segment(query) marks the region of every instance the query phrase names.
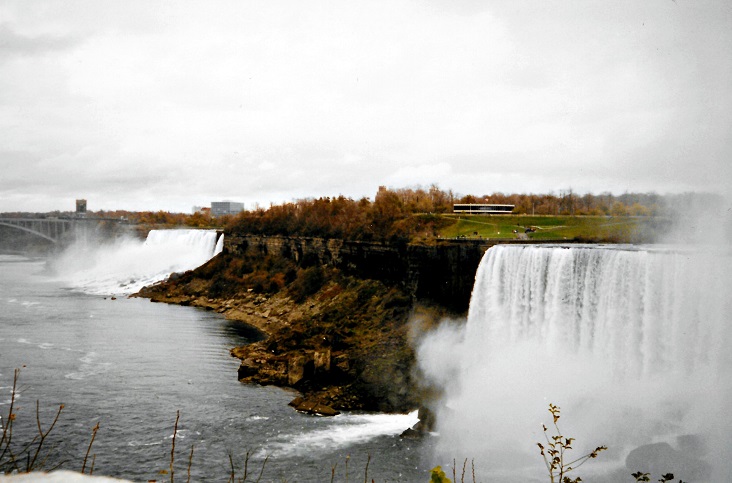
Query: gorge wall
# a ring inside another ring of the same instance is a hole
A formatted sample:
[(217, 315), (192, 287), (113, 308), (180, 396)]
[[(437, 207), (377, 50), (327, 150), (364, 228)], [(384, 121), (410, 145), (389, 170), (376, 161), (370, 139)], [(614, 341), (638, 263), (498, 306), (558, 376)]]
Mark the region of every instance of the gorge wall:
[(226, 234), (224, 250), (232, 254), (279, 255), (304, 264), (315, 262), (337, 268), (349, 274), (364, 278), (399, 284), (416, 299), (435, 303), (457, 312), (465, 312), (468, 307), (477, 269), (485, 250), (498, 243), (518, 243), (510, 240), (442, 240), (433, 245), (421, 245), (401, 243), (387, 243), (299, 237), (245, 235), (241, 236)]

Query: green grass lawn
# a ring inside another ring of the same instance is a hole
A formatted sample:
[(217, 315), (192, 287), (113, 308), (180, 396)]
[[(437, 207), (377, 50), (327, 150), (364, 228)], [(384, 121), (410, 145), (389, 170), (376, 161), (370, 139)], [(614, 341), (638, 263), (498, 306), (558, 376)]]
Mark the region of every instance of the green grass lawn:
[(569, 240), (578, 239), (590, 241), (626, 242), (650, 242), (657, 223), (653, 218), (645, 217), (559, 216), (495, 215), (480, 215), (449, 214), (441, 216), (454, 221), (453, 223), (441, 229), (438, 234), (445, 239), (459, 237), (491, 239), (499, 238), (506, 239), (517, 239), (519, 234), (524, 234), (527, 228), (534, 228), (534, 232), (526, 234), (529, 239), (544, 240)]

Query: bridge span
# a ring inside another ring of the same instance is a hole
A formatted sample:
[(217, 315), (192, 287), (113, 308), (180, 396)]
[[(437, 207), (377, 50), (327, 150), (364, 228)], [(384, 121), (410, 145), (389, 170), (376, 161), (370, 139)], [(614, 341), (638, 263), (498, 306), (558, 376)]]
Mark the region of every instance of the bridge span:
[(0, 218), (0, 226), (4, 226), (14, 228), (43, 238), (55, 244), (63, 244), (82, 239), (87, 241), (91, 234), (97, 231), (97, 229), (105, 223), (124, 224), (130, 224), (124, 219), (93, 217), (85, 218), (79, 217), (59, 217), (57, 218)]

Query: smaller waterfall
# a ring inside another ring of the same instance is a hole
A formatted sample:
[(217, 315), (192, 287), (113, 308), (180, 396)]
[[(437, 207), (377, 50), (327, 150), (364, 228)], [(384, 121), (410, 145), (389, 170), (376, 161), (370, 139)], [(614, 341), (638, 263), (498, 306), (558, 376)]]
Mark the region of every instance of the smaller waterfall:
[(578, 451), (605, 443), (612, 451), (604, 459), (622, 467), (626, 453), (638, 445), (665, 441), (672, 442), (688, 434), (708, 436), (720, 460), (729, 456), (729, 417), (722, 411), (729, 395), (732, 330), (728, 296), (732, 266), (729, 252), (633, 247), (544, 247), (496, 246), (487, 251), (477, 272), (466, 326), (445, 325), (424, 340), (418, 351), (419, 365), (429, 382), (444, 392), (438, 408), (439, 452), (448, 458), (475, 457), (499, 476), (521, 478), (520, 468), (527, 468), (525, 476), (541, 474), (541, 462), (534, 443), (544, 440), (540, 424), (548, 421), (548, 403), (563, 407), (565, 433), (578, 439)]
[(195, 269), (223, 250), (223, 236), (212, 230), (181, 229), (183, 230), (151, 230), (144, 242), (140, 240), (125, 238), (108, 245), (102, 245), (92, 248), (76, 246), (69, 249), (53, 262), (54, 272), (74, 289), (93, 294), (111, 295), (115, 294), (124, 295), (138, 291), (143, 287), (164, 279), (172, 273)]

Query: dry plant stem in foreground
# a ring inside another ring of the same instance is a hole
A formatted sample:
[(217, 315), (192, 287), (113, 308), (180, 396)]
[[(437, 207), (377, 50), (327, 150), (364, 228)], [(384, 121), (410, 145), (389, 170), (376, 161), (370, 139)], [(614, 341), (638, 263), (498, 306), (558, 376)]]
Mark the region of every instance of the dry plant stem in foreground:
[[(92, 433), (92, 437), (87, 450), (82, 466), (81, 473), (84, 474), (88, 457), (90, 452), (98, 430), (100, 426), (98, 422), (94, 428), (93, 427)], [(93, 472), (93, 463), (96, 455), (93, 456), (92, 466), (90, 470), (90, 476)]]
[[(56, 425), (64, 408), (64, 404), (60, 405), (49, 428), (44, 431), (41, 423), (40, 412), (40, 402), (36, 400), (36, 425), (39, 433), (29, 442), (20, 445), (20, 449), (15, 449), (13, 442), (13, 428), (17, 418), (15, 410), (15, 403), (17, 399), (20, 369), (15, 368), (9, 408), (6, 418), (0, 417), (0, 422), (2, 426), (2, 436), (0, 436), (0, 473), (25, 473), (44, 468), (46, 462), (51, 453), (50, 452), (43, 456), (42, 451), (49, 435)], [(62, 461), (50, 470), (56, 469), (66, 462)]]
[[(5, 470), (6, 465), (14, 460), (11, 449), (12, 439), (12, 429), (15, 418), (14, 408), (15, 404), (18, 377), (19, 375), (19, 369), (15, 369), (11, 394), (11, 398), (7, 416), (5, 417), (0, 416), (0, 424), (2, 424), (2, 435), (0, 438), (0, 470), (6, 473), (10, 472)], [(6, 455), (10, 461), (6, 461)]]
[[(227, 481), (229, 483), (233, 483), (246, 482), (248, 475), (248, 466), (251, 453), (248, 449), (245, 454), (245, 458), (243, 471), (243, 475), (239, 478), (237, 478), (236, 473), (236, 468), (234, 462), (233, 455), (230, 451), (228, 455), (229, 456), (230, 468), (231, 470), (229, 478)], [(257, 482), (261, 481), (264, 471), (266, 465), (271, 455), (266, 455), (262, 463), (258, 477), (255, 481)]]
[(191, 477), (191, 470), (193, 457), (194, 451), (194, 445), (191, 445), (191, 449), (188, 462), (187, 473), (187, 483), (190, 483)]
[[(170, 456), (170, 467), (169, 465), (170, 482), (174, 483), (174, 472), (175, 450), (176, 438), (178, 429), (178, 425), (180, 417), (180, 409), (176, 413), (176, 418), (174, 426), (174, 430), (172, 438), (172, 444)], [(191, 448), (188, 459), (187, 472), (187, 482), (190, 483), (191, 477), (191, 470), (194, 451), (194, 445), (191, 445)], [(232, 472), (233, 470), (233, 462), (232, 464)]]
[(176, 418), (175, 422), (173, 435), (172, 440), (172, 445), (170, 459), (170, 483), (174, 483), (174, 462), (175, 444), (180, 413), (179, 409), (176, 413)]
[(567, 438), (562, 435), (557, 423), (560, 418), (560, 408), (552, 404), (549, 404), (549, 411), (553, 417), (553, 424), (556, 434), (550, 436), (548, 428), (543, 424), (543, 429), (547, 447), (540, 443), (536, 443), (545, 462), (552, 483), (578, 483), (583, 480), (579, 477), (573, 479), (565, 475), (581, 466), (590, 459), (596, 458), (599, 453), (607, 449), (605, 446), (599, 446), (593, 451), (576, 459), (566, 462), (565, 459), (566, 452), (572, 449), (572, 444), (575, 438)]
[[(450, 480), (445, 474), (440, 465), (430, 470), (430, 483), (457, 483), (457, 466), (456, 459), (453, 459), (453, 464), (452, 468), (453, 480)], [(462, 474), (461, 472), (460, 483), (465, 483), (465, 477), (467, 465), (467, 457), (463, 463)], [(474, 460), (471, 460), (472, 482), (476, 483), (475, 467)]]
[(367, 456), (367, 461), (365, 469), (364, 482), (364, 483), (368, 483), (368, 470), (371, 458), (371, 456), (369, 453)]
[[(461, 483), (465, 483), (465, 477), (468, 459), (465, 458), (463, 463), (461, 476), (460, 481)], [(453, 475), (453, 481), (457, 483), (457, 467), (456, 460), (454, 457), (453, 461), (453, 465), (452, 469)], [(471, 460), (472, 477), (472, 481), (475, 483), (476, 480), (475, 475), (475, 469), (474, 460)]]
[[(64, 408), (63, 404), (60, 405), (55, 416), (53, 421), (48, 430), (44, 432), (41, 425), (40, 416), (40, 404), (38, 400), (36, 402), (36, 420), (39, 436), (38, 443), (34, 454), (27, 464), (26, 472), (29, 472), (36, 468), (36, 462), (41, 452), (44, 442), (57, 423), (61, 413)], [(45, 462), (45, 457), (39, 467), (42, 467)], [(35, 437), (31, 444), (36, 441)]]

